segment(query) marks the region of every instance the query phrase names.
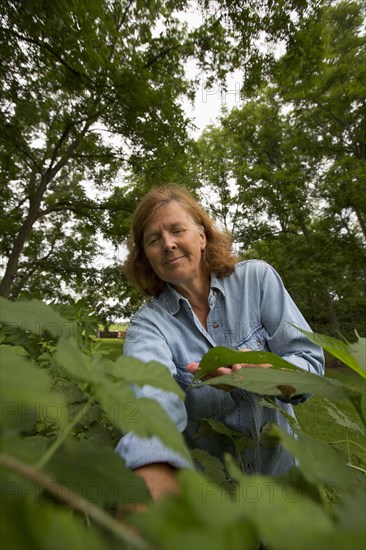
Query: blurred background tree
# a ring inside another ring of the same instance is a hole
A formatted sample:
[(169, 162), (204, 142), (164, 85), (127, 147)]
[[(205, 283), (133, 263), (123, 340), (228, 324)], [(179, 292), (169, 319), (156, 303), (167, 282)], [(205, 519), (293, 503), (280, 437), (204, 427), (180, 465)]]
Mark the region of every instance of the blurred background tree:
[(198, 142), (198, 148), (193, 163), (198, 167), (195, 177), (205, 183), (220, 199), (211, 209), (213, 214), (232, 231), (243, 258), (258, 257), (268, 261), (278, 269), (295, 300), (313, 327), (320, 332), (354, 339), (354, 329), (365, 335), (366, 287), (366, 59), (364, 23), (365, 7), (359, 2), (325, 2), (314, 18), (304, 18), (292, 38), (286, 52), (274, 66), (271, 78), (246, 94), (240, 107), (223, 116), (219, 125), (206, 128)]
[[(215, 218), (234, 233), (235, 243), (245, 257), (260, 257), (271, 262), (280, 272), (296, 301), (316, 330), (350, 336), (355, 327), (364, 334), (365, 288), (365, 60), (364, 6), (361, 2), (307, 1), (273, 2), (269, 0), (234, 2), (230, 0), (197, 2), (98, 0), (82, 3), (74, 1), (6, 0), (1, 5), (0, 47), (1, 55), (0, 141), (1, 199), (0, 253), (2, 262), (1, 296), (13, 298), (32, 296), (65, 304), (80, 299), (107, 325), (109, 320), (129, 317), (142, 301), (124, 278), (121, 269), (131, 213), (141, 195), (151, 186), (172, 182), (185, 184), (210, 207)], [(182, 105), (193, 100), (198, 90), (219, 84), (225, 91), (226, 75), (239, 68), (243, 75), (241, 107), (224, 113), (216, 126), (207, 127), (198, 141), (192, 138), (193, 125)], [(197, 68), (193, 77), (187, 68), (191, 62)]]

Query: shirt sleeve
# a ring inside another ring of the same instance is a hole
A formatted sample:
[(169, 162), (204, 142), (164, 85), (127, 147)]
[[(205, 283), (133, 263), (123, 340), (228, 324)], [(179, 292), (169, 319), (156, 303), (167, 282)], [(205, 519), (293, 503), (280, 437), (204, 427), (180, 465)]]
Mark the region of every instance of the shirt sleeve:
[(307, 338), (296, 326), (311, 332), (310, 327), (286, 289), (278, 273), (269, 264), (264, 264), (264, 269), (261, 292), (261, 312), (262, 322), (268, 335), (268, 343), (270, 350), (295, 365), (311, 373), (323, 376), (324, 372), (324, 357), (323, 350)]
[[(176, 367), (172, 359), (171, 351), (166, 340), (159, 330), (158, 325), (158, 313), (151, 308), (145, 306), (132, 319), (127, 330), (124, 345), (123, 356), (132, 356), (146, 363), (150, 361), (158, 361), (167, 367), (173, 376), (176, 372)], [(177, 468), (192, 468), (192, 464), (183, 457), (167, 447), (156, 437), (142, 438), (130, 432), (121, 438), (116, 447), (116, 451), (124, 460), (127, 467), (134, 469), (144, 465), (160, 462), (167, 463)], [(146, 384), (146, 386), (134, 388), (137, 398), (144, 397), (157, 401), (176, 425), (182, 433), (187, 426), (187, 415), (184, 403), (177, 395)]]

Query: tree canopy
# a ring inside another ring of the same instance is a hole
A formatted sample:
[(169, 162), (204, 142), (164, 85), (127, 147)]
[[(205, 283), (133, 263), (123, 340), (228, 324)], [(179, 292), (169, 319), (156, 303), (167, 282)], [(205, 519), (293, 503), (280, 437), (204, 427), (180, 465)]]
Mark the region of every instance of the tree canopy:
[(291, 45), (275, 66), (272, 78), (251, 97), (247, 97), (242, 106), (222, 117), (220, 125), (206, 129), (198, 143), (198, 154), (193, 162), (197, 167), (196, 178), (201, 179), (218, 194), (220, 200), (212, 208), (213, 214), (232, 230), (245, 257), (259, 256), (275, 265), (312, 325), (322, 330), (352, 337), (354, 328), (365, 332), (365, 297), (366, 145), (366, 71), (365, 36), (363, 32), (364, 10), (358, 2), (340, 2), (321, 8), (316, 17), (304, 21), (292, 38)]
[[(362, 28), (364, 9), (361, 2), (303, 1), (280, 2), (186, 1), (60, 0), (56, 2), (5, 0), (1, 7), (0, 49), (2, 58), (0, 111), (1, 205), (1, 240), (2, 276), (0, 295), (7, 297), (32, 296), (64, 302), (80, 297), (105, 320), (122, 315), (129, 316), (140, 300), (127, 283), (121, 271), (120, 247), (128, 235), (130, 216), (139, 197), (151, 186), (169, 182), (183, 183), (202, 196), (204, 188), (218, 195), (211, 212), (234, 233), (236, 243), (246, 256), (259, 255), (274, 263), (316, 325), (336, 331), (358, 324), (364, 302), (365, 168), (365, 37)], [(244, 74), (242, 106), (223, 116), (220, 125), (207, 129), (196, 144), (190, 135), (191, 122), (183, 109), (183, 100), (192, 100), (200, 86), (224, 85), (227, 72), (239, 68)], [(195, 63), (199, 76), (188, 77), (187, 62)], [(322, 313), (315, 313), (314, 304), (323, 304)], [(196, 25), (186, 24), (190, 14), (195, 17)], [(303, 255), (312, 258), (304, 266)], [(283, 53), (278, 59), (279, 44)]]

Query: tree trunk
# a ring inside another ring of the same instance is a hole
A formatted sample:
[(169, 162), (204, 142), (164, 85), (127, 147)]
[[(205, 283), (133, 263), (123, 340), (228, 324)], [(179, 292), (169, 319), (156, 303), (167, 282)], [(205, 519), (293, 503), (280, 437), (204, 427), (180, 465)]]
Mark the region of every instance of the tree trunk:
[(362, 214), (359, 210), (355, 208), (355, 212), (360, 226), (364, 236), (364, 237), (366, 241), (366, 226), (365, 221)]
[(8, 260), (5, 273), (0, 285), (0, 296), (7, 298), (9, 297), (14, 279), (18, 270), (19, 264), (19, 259), (32, 228), (36, 219), (30, 209), (28, 215), (18, 234)]
[[(4, 276), (0, 284), (0, 296), (8, 298), (11, 292), (12, 286), (19, 267), (19, 261), (26, 242), (32, 230), (34, 224), (38, 218), (39, 211), (44, 194), (49, 184), (68, 161), (80, 143), (86, 133), (98, 115), (96, 115), (88, 119), (78, 137), (72, 142), (63, 156), (54, 167), (48, 169), (41, 179), (41, 181), (35, 193), (30, 196), (30, 202), (28, 214), (17, 236), (8, 260)], [(64, 133), (61, 140), (64, 140), (68, 132)]]
[(342, 338), (342, 332), (340, 323), (338, 317), (334, 308), (333, 302), (328, 290), (325, 290), (325, 297), (331, 323), (331, 326), (335, 334), (335, 337), (341, 340)]

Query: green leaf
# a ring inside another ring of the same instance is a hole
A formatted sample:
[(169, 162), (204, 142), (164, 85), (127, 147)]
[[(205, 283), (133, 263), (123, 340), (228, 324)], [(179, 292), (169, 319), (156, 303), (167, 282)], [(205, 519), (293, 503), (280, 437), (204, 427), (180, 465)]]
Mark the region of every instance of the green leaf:
[(265, 407), (276, 410), (284, 417), (292, 428), (294, 432), (297, 432), (298, 428), (298, 423), (296, 418), (295, 418), (287, 412), (274, 400), (270, 397), (266, 396), (260, 400), (259, 405), (263, 407)]
[(75, 550), (108, 550), (109, 546), (92, 527), (87, 527), (80, 517), (73, 515), (67, 510), (42, 502), (42, 504), (34, 502), (30, 499), (24, 498), (8, 498), (2, 502), (1, 525), (1, 537), (2, 547), (8, 550), (28, 550), (41, 549), (64, 550), (68, 548)]
[(331, 484), (340, 489), (349, 489), (355, 485), (355, 476), (345, 462), (343, 456), (325, 442), (317, 440), (305, 434), (299, 434), (298, 439), (294, 438), (282, 430), (277, 425), (272, 425), (270, 433), (281, 440), (282, 445), (299, 461), (299, 468), (308, 482), (314, 484)]
[(363, 530), (365, 539), (366, 539), (365, 527), (366, 509), (366, 483), (364, 477), (353, 492), (349, 491), (342, 494), (342, 498), (338, 500), (335, 504), (334, 512), (340, 524), (353, 531), (358, 531)]
[(126, 467), (123, 461), (112, 448), (107, 447), (100, 449), (96, 448), (89, 444), (68, 440), (52, 457), (44, 470), (64, 485), (77, 493), (85, 499), (100, 506), (128, 503), (146, 502), (149, 498), (149, 493), (143, 480)]
[(185, 395), (184, 391), (179, 386), (166, 367), (158, 362), (152, 361), (145, 363), (133, 357), (129, 356), (127, 357), (121, 357), (108, 367), (107, 372), (118, 379), (120, 379), (138, 386), (148, 385), (160, 388), (174, 393), (184, 400)]
[(272, 433), (272, 424), (271, 422), (267, 422), (262, 428), (260, 434), (259, 441), (261, 446), (265, 448), (273, 449), (278, 447), (279, 445), (279, 438)]
[(224, 484), (228, 481), (228, 477), (224, 470), (224, 465), (220, 460), (213, 456), (205, 450), (196, 448), (190, 451), (192, 458), (196, 461), (198, 461), (203, 469), (205, 475), (211, 480), (218, 485)]
[(47, 450), (54, 438), (46, 437), (37, 435), (35, 436), (24, 437), (23, 435), (7, 434), (6, 436), (2, 436), (1, 443), (2, 451), (8, 454), (16, 457), (22, 461), (28, 463), (37, 463), (38, 461)]
[(144, 398), (139, 398), (137, 402), (136, 416), (137, 424), (130, 424), (132, 431), (143, 437), (149, 437), (156, 436), (167, 446), (178, 453), (182, 456), (190, 461), (189, 454), (185, 445), (182, 435), (178, 430), (176, 426), (167, 414), (158, 403), (150, 399)]
[(65, 419), (65, 408), (61, 395), (50, 389), (50, 379), (45, 371), (38, 368), (24, 355), (22, 348), (9, 346), (0, 346), (0, 393), (2, 405), (1, 423), (19, 430), (32, 426), (38, 418), (49, 424), (61, 424)]
[(60, 341), (56, 355), (56, 361), (71, 374), (76, 377), (91, 384), (90, 392), (98, 400), (111, 421), (125, 433), (131, 431), (142, 437), (157, 437), (170, 448), (187, 458), (188, 454), (182, 436), (172, 421), (159, 404), (149, 399), (137, 399), (129, 386), (135, 382), (134, 365), (136, 368), (136, 381), (143, 386), (147, 381), (159, 387), (163, 385), (165, 389), (183, 395), (180, 389), (165, 367), (157, 363), (153, 362), (147, 365), (137, 361), (131, 365), (130, 358), (118, 359), (115, 364), (99, 356), (89, 356), (81, 352), (74, 342)]
[(183, 456), (190, 461), (190, 457), (184, 442), (182, 435), (168, 415), (156, 401), (146, 398), (137, 398), (131, 389), (126, 385), (114, 383), (107, 379), (105, 379), (102, 384), (94, 387), (93, 391), (111, 421), (125, 433), (131, 431), (142, 437), (147, 438), (155, 436), (159, 438), (166, 446)]
[(337, 424), (351, 430), (357, 431), (363, 434), (365, 433), (365, 428), (354, 422), (340, 409), (333, 403), (328, 401), (328, 404), (324, 404), (325, 409), (331, 417), (335, 420)]
[(355, 360), (359, 368), (353, 369), (364, 378), (366, 378), (366, 339), (359, 336), (356, 331), (357, 338), (358, 338), (357, 342), (353, 343), (349, 343), (347, 347), (349, 352)]
[(263, 369), (254, 367), (252, 368), (244, 368), (227, 375), (215, 377), (202, 383), (206, 385), (216, 385), (225, 384), (244, 389), (261, 395), (282, 396), (286, 397), (304, 394), (311, 394), (318, 395), (332, 399), (347, 399), (361, 394), (355, 390), (346, 386), (337, 380), (328, 378), (323, 378), (314, 374), (303, 371), (294, 371), (276, 370), (271, 368)]
[(144, 517), (137, 515), (133, 518), (133, 523), (145, 534), (155, 547), (165, 550), (188, 550), (186, 548), (218, 550), (253, 549), (258, 548), (259, 543), (258, 538), (250, 522), (246, 520), (241, 507), (236, 505), (231, 498), (230, 493), (225, 491), (225, 485), (213, 483), (198, 472), (194, 471), (183, 470), (178, 473), (180, 491), (178, 495), (166, 497), (155, 503)]
[(332, 337), (310, 332), (300, 328), (295, 327), (301, 332), (307, 336), (311, 341), (318, 345), (348, 366), (364, 378), (366, 378), (366, 364), (365, 355), (366, 339), (358, 336), (358, 341), (353, 344), (347, 344), (337, 339)]
[[(236, 491), (235, 500), (240, 506), (245, 517), (252, 522), (265, 546), (277, 550), (307, 550), (311, 548), (325, 550), (330, 548), (340, 550), (347, 548), (354, 550), (361, 548), (364, 532), (360, 529), (353, 531), (337, 525), (320, 502), (316, 502), (308, 497), (296, 483), (290, 483), (285, 479), (263, 476), (246, 476), (232, 461), (228, 459), (227, 466), (231, 475), (239, 484)], [(311, 517), (311, 529), (309, 522)]]
[(75, 324), (67, 320), (62, 317), (48, 305), (38, 300), (24, 301), (19, 300), (15, 302), (0, 297), (0, 321), (9, 325), (12, 325), (24, 331), (29, 331), (38, 335), (45, 333), (50, 334), (52, 338), (57, 339), (63, 338), (72, 339), (75, 335), (76, 328)]
[(270, 352), (252, 351), (245, 352), (233, 350), (222, 346), (218, 346), (209, 350), (202, 358), (200, 364), (200, 369), (194, 376), (193, 381), (196, 381), (212, 371), (220, 367), (231, 365), (235, 363), (241, 363), (258, 364), (267, 363), (273, 365), (273, 369), (303, 370), (298, 367), (288, 362), (277, 355)]
[(94, 384), (99, 384), (104, 376), (104, 367), (103, 358), (96, 355), (90, 356), (82, 352), (79, 348), (76, 343), (66, 340), (60, 340), (57, 346), (57, 350), (55, 356), (56, 361), (70, 374), (74, 377), (85, 382), (90, 382)]

